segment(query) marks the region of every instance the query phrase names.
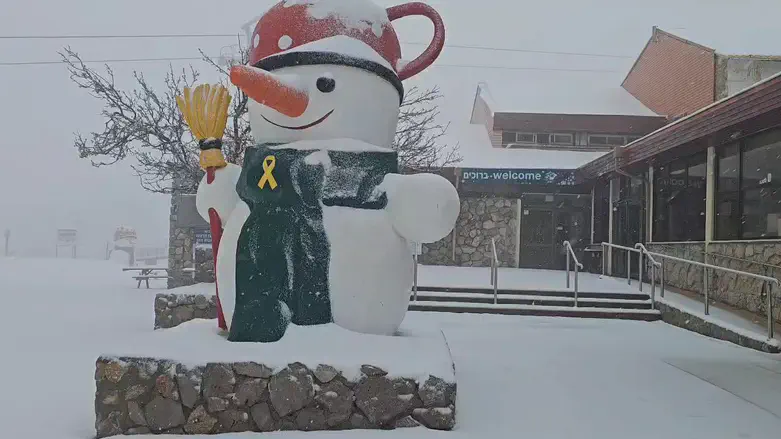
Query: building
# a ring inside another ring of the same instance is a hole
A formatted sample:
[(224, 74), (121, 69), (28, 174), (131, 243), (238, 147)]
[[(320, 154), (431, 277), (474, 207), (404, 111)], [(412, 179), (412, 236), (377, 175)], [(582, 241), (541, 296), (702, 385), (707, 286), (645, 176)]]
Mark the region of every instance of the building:
[[(593, 243), (605, 241), (626, 245), (643, 242), (654, 251), (740, 270), (777, 277), (781, 276), (781, 72), (781, 64), (770, 56), (744, 55), (723, 56), (711, 50), (714, 55), (714, 96), (722, 98), (692, 112), (689, 107), (673, 122), (577, 169), (582, 184), (591, 184), (596, 202), (595, 211), (611, 212), (595, 233)], [(767, 286), (755, 280), (721, 272), (707, 271), (689, 264), (669, 263), (665, 270), (666, 281), (673, 287), (700, 292), (707, 277), (711, 298), (756, 313), (766, 313)], [(649, 47), (669, 38), (673, 53), (677, 51), (679, 38), (655, 29), (653, 34), (661, 40), (650, 42), (641, 58), (649, 55)], [(612, 269), (625, 273), (625, 255), (613, 254), (609, 259)], [(665, 103), (671, 108), (687, 103), (672, 97)], [(663, 54), (651, 53), (651, 57), (664, 58)], [(781, 311), (776, 307), (776, 317), (781, 319)], [(687, 46), (696, 44), (681, 39)], [(684, 76), (684, 71), (677, 71), (675, 75)], [(734, 89), (741, 85), (747, 85), (741, 90)]]
[[(572, 241), (581, 260), (587, 260), (586, 247), (598, 250), (601, 241), (630, 246), (642, 241), (653, 251), (781, 278), (781, 72), (781, 57), (725, 54), (656, 28), (651, 38), (620, 87), (599, 87), (592, 84), (583, 92), (556, 84), (499, 88), (483, 84), (478, 87), (467, 132), (460, 137), (464, 161), (449, 171), (462, 197), (462, 212), (453, 235), (423, 248), (422, 262), (490, 266), (491, 238), (495, 240), (502, 266), (562, 268), (565, 261), (561, 241)], [(712, 298), (755, 313), (767, 314), (767, 285), (752, 279), (667, 261), (664, 278), (670, 286), (700, 292), (706, 275)], [(607, 255), (607, 269), (618, 275), (626, 275), (626, 253), (615, 252)], [(775, 317), (781, 320), (781, 292), (775, 292)], [(637, 276), (638, 264), (632, 264), (631, 274)]]
[(581, 250), (592, 241), (592, 199), (590, 185), (577, 183), (575, 169), (664, 125), (667, 119), (654, 113), (618, 85), (605, 82), (584, 87), (582, 80), (573, 77), (550, 88), (541, 87), (536, 82), (525, 87), (514, 84), (494, 90), (490, 84), (480, 83), (476, 89), (470, 123), (462, 127), (451, 127), (458, 131), (449, 135), (458, 140), (463, 158), (458, 167), (448, 171), (456, 184), (462, 199), (462, 212), (454, 231), (449, 237), (433, 245), (424, 246), (423, 263), (485, 266), (491, 263), (493, 237), (501, 266), (530, 268), (563, 268), (565, 262), (562, 244), (565, 239)]
[(746, 50), (742, 55), (732, 52), (720, 52), (715, 49), (654, 27), (650, 38), (622, 83), (622, 87), (655, 112), (676, 120), (716, 101), (732, 95), (749, 86), (781, 71), (781, 57), (753, 54), (751, 47), (733, 46), (732, 39), (717, 41), (710, 35), (702, 35), (703, 39), (718, 44), (727, 44), (730, 48), (724, 50)]

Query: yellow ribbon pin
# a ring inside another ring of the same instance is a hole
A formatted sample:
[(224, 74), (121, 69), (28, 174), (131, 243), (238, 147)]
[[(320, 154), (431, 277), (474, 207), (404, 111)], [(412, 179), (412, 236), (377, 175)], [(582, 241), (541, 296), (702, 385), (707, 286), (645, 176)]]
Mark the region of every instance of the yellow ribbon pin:
[(268, 184), (273, 191), (278, 185), (272, 173), (272, 172), (275, 167), (276, 160), (274, 155), (270, 155), (265, 157), (262, 165), (264, 173), (258, 183), (258, 188), (263, 189), (267, 182)]

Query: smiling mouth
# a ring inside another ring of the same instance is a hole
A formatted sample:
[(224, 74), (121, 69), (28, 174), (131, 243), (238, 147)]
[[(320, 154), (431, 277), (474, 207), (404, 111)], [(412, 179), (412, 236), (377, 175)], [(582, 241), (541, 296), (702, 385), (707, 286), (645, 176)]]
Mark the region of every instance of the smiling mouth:
[(276, 123), (270, 120), (261, 114), (261, 116), (264, 120), (273, 125), (278, 127), (287, 129), (292, 130), (302, 130), (310, 128), (319, 124), (326, 120), (334, 111), (333, 109), (320, 118), (308, 124), (300, 126), (287, 126)]

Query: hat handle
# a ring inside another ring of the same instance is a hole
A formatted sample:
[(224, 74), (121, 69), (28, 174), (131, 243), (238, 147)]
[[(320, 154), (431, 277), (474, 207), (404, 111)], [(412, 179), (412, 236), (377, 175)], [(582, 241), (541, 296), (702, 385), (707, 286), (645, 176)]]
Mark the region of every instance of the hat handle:
[(445, 36), (445, 28), (440, 15), (433, 8), (426, 4), (418, 2), (412, 2), (399, 5), (388, 8), (386, 12), (390, 21), (409, 16), (424, 16), (430, 19), (434, 26), (434, 35), (432, 41), (424, 52), (405, 66), (398, 73), (399, 80), (404, 80), (419, 73), (431, 65), (437, 58), (443, 49)]

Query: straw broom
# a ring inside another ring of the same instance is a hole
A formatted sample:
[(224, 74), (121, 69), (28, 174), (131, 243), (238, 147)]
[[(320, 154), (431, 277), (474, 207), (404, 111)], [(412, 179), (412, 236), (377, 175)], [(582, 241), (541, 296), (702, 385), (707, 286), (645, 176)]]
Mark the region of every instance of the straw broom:
[[(177, 104), (194, 137), (198, 140), (200, 150), (199, 159), (200, 166), (206, 171), (207, 184), (211, 184), (214, 180), (216, 170), (228, 166), (221, 150), (223, 134), (227, 124), (228, 110), (231, 101), (231, 97), (227, 89), (221, 85), (213, 85), (203, 84), (198, 86), (191, 92), (189, 87), (184, 88), (184, 95), (175, 97)], [(215, 272), (215, 282), (217, 297), (218, 326), (223, 330), (227, 329), (219, 298), (216, 277), (218, 249), (222, 233), (222, 222), (215, 209), (209, 208), (209, 217)]]

